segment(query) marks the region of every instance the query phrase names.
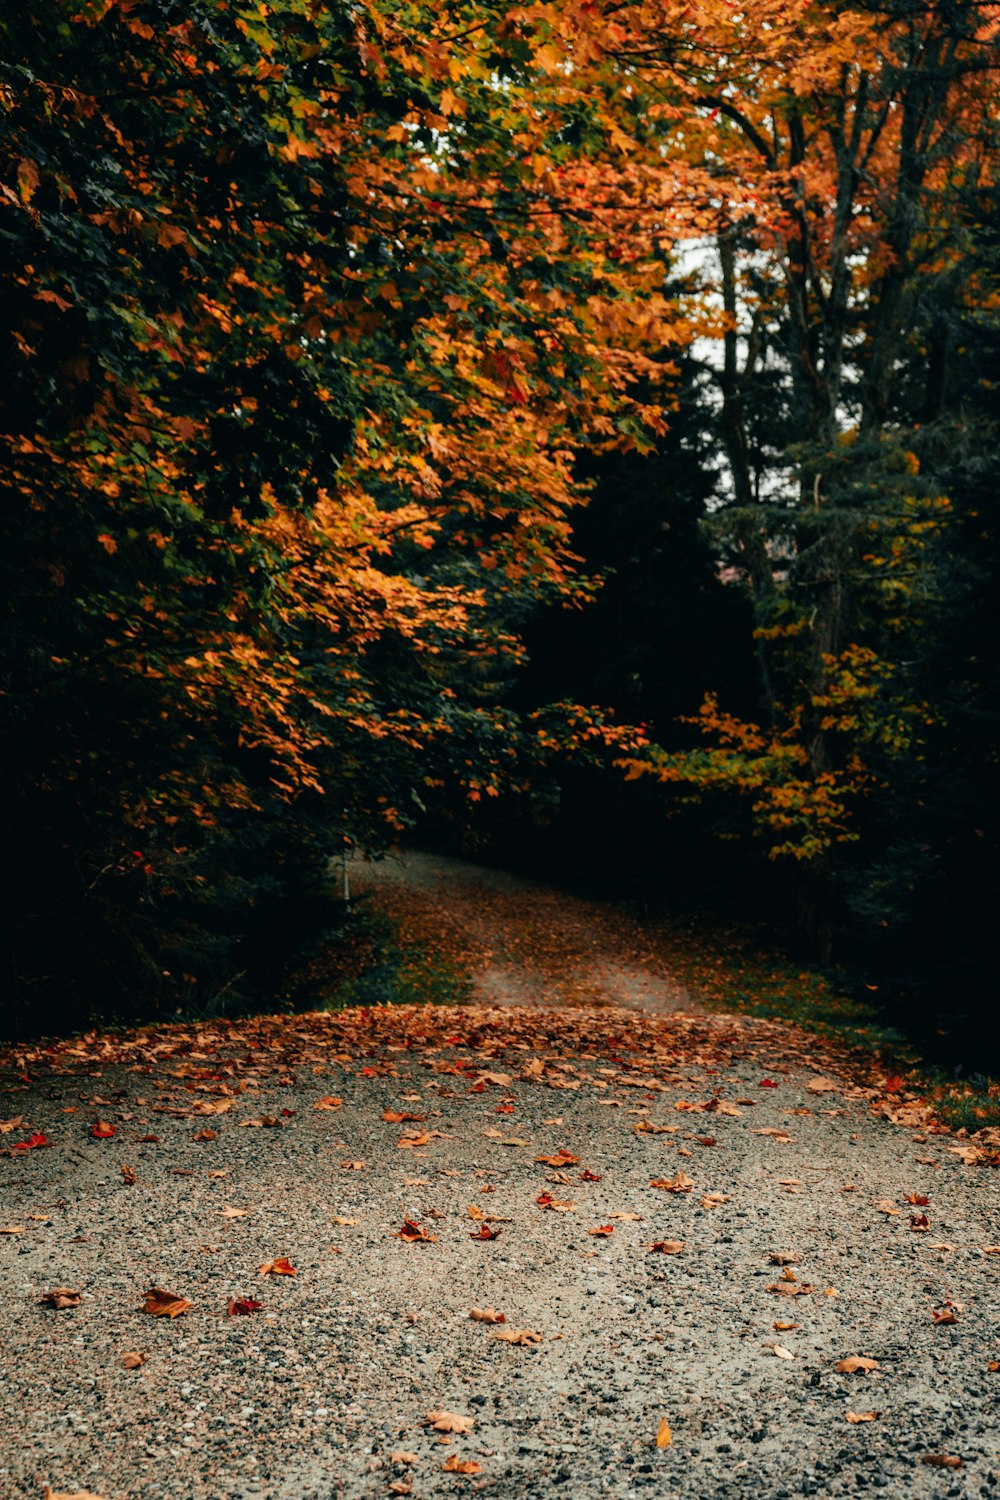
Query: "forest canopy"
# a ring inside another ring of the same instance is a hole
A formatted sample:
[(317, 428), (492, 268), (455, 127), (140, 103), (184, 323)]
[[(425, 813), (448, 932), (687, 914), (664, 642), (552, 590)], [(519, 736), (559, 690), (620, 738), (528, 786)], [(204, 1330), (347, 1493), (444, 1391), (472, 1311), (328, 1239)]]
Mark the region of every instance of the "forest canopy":
[(213, 1012), (273, 997), (285, 961), (322, 913), (329, 861), (347, 840), (376, 853), (426, 818), (466, 824), (488, 800), (529, 830), (533, 799), (555, 783), (563, 811), (545, 837), (568, 852), (628, 844), (644, 881), (654, 884), (663, 849), (733, 885), (763, 883), (813, 957), (853, 957), (913, 992), (985, 997), (990, 980), (977, 906), (995, 885), (997, 842), (998, 203), (996, 177), (999, 6), (964, 1), (479, 4), (58, 0), (1, 23), (0, 142), (3, 513), (3, 783), (12, 883), (8, 979), (14, 1030), (111, 1013)]

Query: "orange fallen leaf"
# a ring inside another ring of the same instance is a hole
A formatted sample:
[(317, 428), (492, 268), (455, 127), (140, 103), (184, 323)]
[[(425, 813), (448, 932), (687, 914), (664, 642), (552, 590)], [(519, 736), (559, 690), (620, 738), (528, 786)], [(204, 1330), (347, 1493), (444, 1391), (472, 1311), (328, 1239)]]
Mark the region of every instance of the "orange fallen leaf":
[(496, 1227), (491, 1227), (488, 1223), (484, 1223), (475, 1231), (471, 1232), (469, 1237), (475, 1240), (486, 1241), (496, 1240), (500, 1236), (501, 1232), (500, 1228)]
[(104, 1500), (106, 1498), (90, 1491), (62, 1492), (56, 1492), (47, 1485), (40, 1500)]
[(813, 1285), (792, 1280), (784, 1280), (768, 1285), (766, 1289), (770, 1292), (777, 1294), (790, 1295), (804, 1295), (811, 1294), (814, 1290)]
[(128, 1165), (122, 1162), (120, 1169), (124, 1183), (127, 1185), (134, 1185), (137, 1181), (137, 1175), (134, 1169)]
[(487, 1308), (483, 1309), (474, 1307), (469, 1312), (470, 1319), (491, 1324), (498, 1324), (506, 1322), (505, 1315), (492, 1308)]
[(879, 1417), (879, 1412), (873, 1410), (861, 1413), (856, 1413), (852, 1411), (846, 1411), (845, 1416), (847, 1422), (853, 1424), (863, 1423), (875, 1420)]
[(217, 1133), (214, 1129), (206, 1127), (195, 1132), (193, 1139), (197, 1142), (202, 1142), (217, 1140)]
[(58, 1310), (74, 1308), (79, 1305), (82, 1297), (82, 1291), (62, 1287), (55, 1289), (44, 1294), (39, 1300), (41, 1304), (50, 1306)]
[(12, 1225), (8, 1226), (0, 1227), (0, 1235), (19, 1235), (26, 1232), (26, 1225)]
[(258, 1275), (281, 1275), (294, 1276), (298, 1273), (286, 1257), (281, 1257), (262, 1265), (258, 1269)]
[(672, 1434), (666, 1418), (662, 1417), (657, 1430), (655, 1441), (657, 1449), (664, 1449), (672, 1444)]
[(543, 1333), (528, 1329), (505, 1328), (496, 1333), (494, 1337), (499, 1340), (518, 1346), (527, 1346), (537, 1344), (544, 1341)]
[(662, 1240), (664, 1241), (654, 1242), (643, 1247), (650, 1253), (655, 1252), (665, 1254), (680, 1254), (685, 1252), (686, 1242), (671, 1240)]
[(129, 1370), (138, 1368), (146, 1363), (146, 1354), (140, 1351), (128, 1351), (123, 1353), (122, 1360), (124, 1367)]
[(228, 1219), (235, 1219), (249, 1215), (249, 1210), (226, 1206), (220, 1212), (222, 1216)]
[(838, 1362), (834, 1367), (836, 1372), (848, 1374), (861, 1373), (868, 1373), (878, 1368), (879, 1362), (873, 1358), (858, 1356), (849, 1356)]
[(935, 1325), (951, 1325), (957, 1323), (957, 1318), (954, 1310), (950, 1305), (946, 1305), (943, 1309), (932, 1309), (932, 1318)]
[(365, 1163), (361, 1160), (345, 1160), (340, 1163), (341, 1169), (347, 1171), (359, 1171), (364, 1169)]
[(564, 1148), (560, 1149), (556, 1154), (550, 1156), (540, 1155), (535, 1158), (536, 1162), (555, 1167), (578, 1164), (580, 1158)]
[(96, 1139), (108, 1139), (113, 1137), (116, 1133), (116, 1127), (108, 1122), (99, 1119), (91, 1126), (90, 1135)]
[(477, 1204), (469, 1204), (467, 1210), (468, 1216), (475, 1221), (480, 1221), (484, 1220), (486, 1216), (483, 1210)]
[(177, 1296), (162, 1289), (154, 1286), (145, 1293), (145, 1302), (143, 1311), (153, 1316), (163, 1316), (173, 1319), (183, 1314), (193, 1305), (191, 1301)]
[(478, 1474), (482, 1468), (476, 1461), (459, 1459), (457, 1455), (451, 1454), (446, 1460), (442, 1467), (444, 1472), (466, 1475)]
[(797, 1255), (785, 1252), (772, 1251), (769, 1255), (769, 1263), (775, 1265), (784, 1267), (794, 1265), (798, 1262), (799, 1257)]
[(956, 1469), (962, 1467), (963, 1461), (960, 1457), (946, 1454), (935, 1453), (923, 1455), (920, 1460), (922, 1464), (933, 1467)]
[(415, 1464), (420, 1460), (417, 1454), (405, 1451), (399, 1451), (390, 1453), (390, 1462), (397, 1463), (411, 1465)]
[(341, 1226), (356, 1227), (360, 1221), (357, 1218), (348, 1216), (333, 1216), (331, 1222)]
[(701, 1205), (705, 1210), (710, 1210), (718, 1207), (729, 1201), (729, 1195), (718, 1193), (711, 1193), (702, 1197), (701, 1201)]
[(407, 1243), (431, 1243), (437, 1241), (437, 1236), (429, 1232), (414, 1221), (406, 1218), (401, 1229), (391, 1237), (397, 1237)]
[(801, 1322), (774, 1321), (772, 1325), (774, 1331), (783, 1332), (798, 1330), (803, 1326)]
[(607, 1237), (614, 1233), (614, 1224), (608, 1224), (591, 1228), (586, 1231), (588, 1235), (598, 1237)]
[(333, 1096), (326, 1096), (316, 1101), (313, 1106), (314, 1110), (321, 1111), (330, 1111), (338, 1109), (342, 1107), (343, 1102), (342, 1098)]
[(425, 1422), (433, 1429), (440, 1432), (462, 1434), (468, 1433), (476, 1423), (474, 1418), (439, 1409), (426, 1413)]
[(672, 1179), (654, 1179), (650, 1181), (650, 1187), (676, 1193), (688, 1192), (693, 1189), (694, 1181), (681, 1170)]

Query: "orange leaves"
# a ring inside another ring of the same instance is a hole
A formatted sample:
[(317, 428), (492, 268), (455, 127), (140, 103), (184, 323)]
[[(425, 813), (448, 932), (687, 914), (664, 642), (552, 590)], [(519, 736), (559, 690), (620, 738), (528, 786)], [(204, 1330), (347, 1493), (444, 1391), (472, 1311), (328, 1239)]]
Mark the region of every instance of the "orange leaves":
[(241, 1298), (239, 1299), (229, 1299), (227, 1306), (227, 1312), (229, 1316), (246, 1316), (262, 1309), (263, 1303), (251, 1298)]
[(182, 1315), (192, 1307), (192, 1302), (169, 1292), (159, 1287), (154, 1286), (145, 1293), (145, 1302), (142, 1310), (152, 1316), (174, 1319)]
[(535, 1198), (538, 1206), (544, 1210), (562, 1213), (573, 1211), (575, 1206), (572, 1200), (556, 1200), (548, 1191), (544, 1191)]
[(483, 1223), (477, 1230), (470, 1233), (469, 1238), (474, 1240), (483, 1241), (490, 1241), (495, 1240), (501, 1235), (501, 1229), (498, 1227), (491, 1227), (488, 1223)]
[(414, 1221), (408, 1218), (404, 1222), (402, 1228), (393, 1235), (407, 1243), (437, 1243), (437, 1236), (429, 1232)]
[(879, 1368), (879, 1362), (875, 1359), (868, 1357), (852, 1355), (844, 1358), (836, 1364), (834, 1368), (838, 1373), (847, 1374), (867, 1374)]
[(464, 1460), (453, 1454), (447, 1458), (442, 1466), (444, 1472), (468, 1476), (476, 1474), (482, 1470), (479, 1463), (473, 1460)]
[(473, 1307), (469, 1312), (470, 1319), (490, 1324), (498, 1324), (506, 1322), (505, 1315), (492, 1308), (481, 1309)]
[(342, 1098), (334, 1096), (325, 1096), (314, 1102), (313, 1109), (317, 1111), (332, 1111), (340, 1109), (343, 1103)]
[(122, 1363), (124, 1368), (128, 1370), (133, 1370), (142, 1367), (146, 1362), (146, 1356), (144, 1352), (136, 1350), (122, 1353)]
[(494, 1334), (494, 1338), (500, 1341), (523, 1347), (536, 1345), (544, 1341), (543, 1333), (528, 1329), (504, 1328)]
[(298, 1274), (295, 1268), (286, 1257), (280, 1257), (272, 1261), (262, 1264), (258, 1269), (258, 1275), (269, 1275), (294, 1276)]
[(614, 1234), (614, 1224), (607, 1224), (591, 1228), (586, 1231), (589, 1236), (600, 1237), (608, 1237)]
[(681, 1170), (671, 1179), (654, 1179), (650, 1181), (650, 1187), (673, 1193), (688, 1193), (694, 1188), (694, 1180)]
[(676, 1255), (684, 1253), (686, 1248), (686, 1242), (674, 1240), (663, 1240), (648, 1244), (644, 1247), (648, 1253), (658, 1253), (670, 1255)]
[(457, 1414), (441, 1408), (427, 1413), (424, 1421), (434, 1430), (442, 1433), (463, 1435), (469, 1433), (475, 1424), (474, 1418)]
[(662, 1417), (657, 1430), (655, 1441), (656, 1448), (661, 1450), (671, 1445), (672, 1441), (672, 1433), (666, 1418)]
[(116, 1132), (116, 1127), (109, 1123), (99, 1119), (91, 1126), (90, 1135), (95, 1139), (109, 1139), (115, 1136)]
[(49, 1306), (57, 1310), (67, 1310), (79, 1306), (83, 1291), (61, 1287), (45, 1293), (38, 1301), (43, 1305)]

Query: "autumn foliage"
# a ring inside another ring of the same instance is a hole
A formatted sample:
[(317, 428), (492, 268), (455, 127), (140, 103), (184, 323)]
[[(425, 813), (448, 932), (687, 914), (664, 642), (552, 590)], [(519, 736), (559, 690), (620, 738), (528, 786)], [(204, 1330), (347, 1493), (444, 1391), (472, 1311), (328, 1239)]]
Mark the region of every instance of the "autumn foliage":
[[(434, 806), (465, 807), (529, 786), (539, 767), (617, 762), (620, 774), (698, 795), (737, 794), (771, 854), (801, 864), (805, 923), (828, 949), (831, 851), (862, 836), (858, 809), (924, 748), (941, 715), (911, 670), (961, 547), (945, 433), (960, 380), (982, 400), (965, 368), (947, 381), (937, 366), (995, 303), (994, 273), (974, 248), (976, 225), (993, 224), (996, 16), (981, 5), (723, 3), (348, 5), (282, 0), (252, 8), (220, 0), (61, 0), (5, 20), (0, 71), (0, 196), (4, 218), (3, 575), (9, 606), (3, 658), (5, 791), (17, 879), (12, 973), (23, 1023), (30, 1005), (222, 1009), (275, 990), (284, 957), (320, 919), (327, 861), (347, 839), (378, 850)], [(685, 420), (713, 429), (722, 463), (709, 514), (715, 568), (751, 601), (755, 682), (732, 708), (704, 681), (701, 704), (672, 703), (705, 737), (692, 748), (666, 727), (619, 729), (588, 690), (528, 704), (512, 696), (527, 624), (544, 607), (583, 611), (598, 588), (577, 556), (573, 517), (599, 467), (657, 461)]]

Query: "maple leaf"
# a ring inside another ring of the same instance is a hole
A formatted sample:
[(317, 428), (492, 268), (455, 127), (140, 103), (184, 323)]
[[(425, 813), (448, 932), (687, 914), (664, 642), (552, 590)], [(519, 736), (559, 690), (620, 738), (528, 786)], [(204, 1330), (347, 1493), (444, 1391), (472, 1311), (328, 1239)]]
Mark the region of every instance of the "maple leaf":
[(146, 1363), (146, 1356), (144, 1352), (140, 1351), (127, 1351), (122, 1354), (122, 1360), (123, 1366), (127, 1369), (134, 1369), (139, 1368)]
[(386, 1108), (382, 1115), (383, 1121), (389, 1123), (416, 1122), (424, 1120), (424, 1116), (408, 1112), (395, 1110)]
[(241, 1298), (239, 1299), (229, 1299), (227, 1306), (227, 1312), (229, 1316), (249, 1315), (263, 1307), (263, 1303), (251, 1298)]
[(129, 1165), (122, 1163), (120, 1169), (124, 1183), (127, 1185), (134, 1185), (137, 1181), (137, 1176), (135, 1170)]
[(572, 1200), (555, 1200), (549, 1192), (546, 1191), (536, 1197), (536, 1203), (544, 1210), (559, 1212), (568, 1212), (573, 1210), (575, 1205)]
[(437, 1241), (437, 1236), (429, 1232), (408, 1217), (404, 1222), (401, 1230), (396, 1232), (392, 1237), (397, 1237), (407, 1243), (432, 1243)]
[(954, 1309), (950, 1304), (946, 1304), (942, 1309), (932, 1309), (932, 1318), (935, 1325), (951, 1325), (957, 1323), (958, 1320)]
[(779, 1086), (777, 1082), (769, 1078), (765, 1078), (757, 1085), (762, 1088), (776, 1088)]
[(602, 1180), (601, 1175), (593, 1172), (586, 1168), (584, 1171), (578, 1174), (580, 1180), (586, 1182), (596, 1182)]
[(711, 1193), (702, 1197), (701, 1201), (701, 1205), (704, 1209), (709, 1210), (719, 1207), (729, 1200), (730, 1195), (719, 1193)]
[(258, 1275), (277, 1275), (294, 1276), (298, 1273), (286, 1257), (280, 1257), (272, 1261), (265, 1263), (258, 1268)]
[(52, 1146), (53, 1142), (49, 1141), (44, 1132), (35, 1132), (27, 1140), (13, 1143), (13, 1150), (30, 1150), (43, 1148)]
[(845, 1414), (845, 1418), (848, 1423), (855, 1424), (863, 1423), (875, 1420), (879, 1417), (880, 1413), (874, 1410), (858, 1413), (849, 1410)]
[(848, 1356), (837, 1363), (834, 1368), (839, 1373), (849, 1374), (862, 1373), (866, 1374), (878, 1368), (880, 1363), (872, 1358), (860, 1356)]
[(475, 1418), (453, 1413), (443, 1409), (427, 1412), (425, 1422), (435, 1430), (444, 1433), (467, 1434), (475, 1424)]
[(695, 1182), (681, 1170), (672, 1179), (655, 1179), (650, 1181), (650, 1187), (659, 1189), (674, 1193), (690, 1192), (693, 1188)]
[(50, 1306), (58, 1310), (63, 1310), (77, 1307), (81, 1301), (82, 1291), (61, 1287), (45, 1293), (39, 1300), (41, 1304)]
[(173, 1319), (183, 1314), (193, 1305), (191, 1301), (177, 1296), (166, 1291), (161, 1288), (154, 1286), (145, 1293), (145, 1302), (142, 1310), (149, 1315)]
[(90, 1136), (96, 1139), (108, 1139), (113, 1137), (116, 1133), (116, 1127), (108, 1122), (99, 1119), (90, 1127)]
[(342, 1107), (343, 1102), (342, 1098), (333, 1096), (326, 1096), (316, 1101), (313, 1106), (314, 1110), (319, 1111), (331, 1111), (336, 1110)]
[(579, 1157), (564, 1148), (560, 1148), (556, 1154), (547, 1156), (543, 1154), (535, 1157), (536, 1162), (558, 1168), (579, 1163)]
[(544, 1341), (543, 1333), (527, 1329), (504, 1328), (493, 1336), (498, 1340), (519, 1346), (527, 1346), (537, 1344)]
[(605, 1237), (612, 1235), (614, 1232), (614, 1224), (608, 1224), (591, 1228), (586, 1231), (588, 1235), (592, 1236)]
[(686, 1242), (671, 1240), (663, 1240), (649, 1244), (644, 1247), (650, 1254), (654, 1252), (671, 1255), (684, 1253), (686, 1246)]
[(496, 1240), (500, 1235), (502, 1230), (498, 1227), (492, 1227), (488, 1224), (484, 1223), (476, 1230), (470, 1233), (469, 1237), (474, 1240), (487, 1241)]
[(444, 1472), (455, 1473), (465, 1475), (471, 1475), (479, 1473), (482, 1469), (477, 1461), (459, 1459), (457, 1455), (451, 1454), (446, 1460), (442, 1467)]
[(506, 1323), (505, 1314), (497, 1312), (494, 1308), (488, 1308), (482, 1309), (474, 1307), (470, 1309), (469, 1315), (472, 1320), (493, 1324)]

